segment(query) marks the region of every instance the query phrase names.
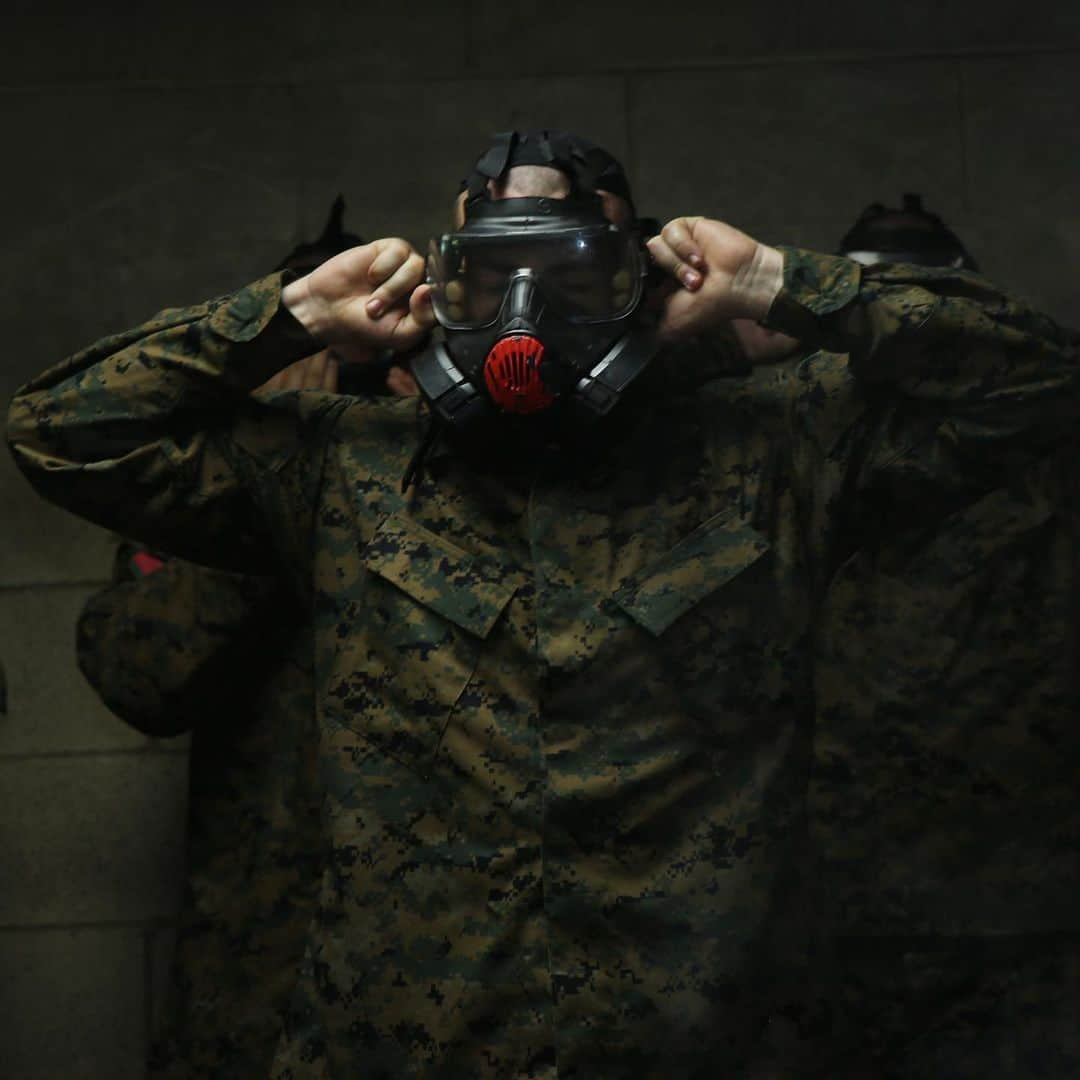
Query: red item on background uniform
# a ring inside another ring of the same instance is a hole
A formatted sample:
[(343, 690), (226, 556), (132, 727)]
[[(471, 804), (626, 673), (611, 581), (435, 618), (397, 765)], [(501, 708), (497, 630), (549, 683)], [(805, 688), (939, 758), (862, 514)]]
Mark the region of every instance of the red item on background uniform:
[(164, 560), (146, 551), (139, 551), (131, 558), (131, 563), (138, 574), (145, 577), (155, 572), (164, 566)]

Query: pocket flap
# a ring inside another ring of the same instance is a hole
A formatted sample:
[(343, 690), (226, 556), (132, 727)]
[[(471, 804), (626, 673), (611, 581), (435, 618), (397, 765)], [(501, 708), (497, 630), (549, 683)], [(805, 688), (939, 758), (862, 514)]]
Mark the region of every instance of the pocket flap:
[(466, 553), (402, 514), (393, 514), (380, 524), (364, 555), (367, 568), (402, 590), (415, 600), (478, 637), (486, 637), (517, 588), (508, 569), (496, 560)]
[(726, 510), (707, 520), (667, 552), (634, 576), (614, 594), (614, 599), (629, 616), (654, 635), (663, 634), (675, 621), (706, 596), (732, 579), (759, 559), (769, 548), (769, 542), (736, 511)]

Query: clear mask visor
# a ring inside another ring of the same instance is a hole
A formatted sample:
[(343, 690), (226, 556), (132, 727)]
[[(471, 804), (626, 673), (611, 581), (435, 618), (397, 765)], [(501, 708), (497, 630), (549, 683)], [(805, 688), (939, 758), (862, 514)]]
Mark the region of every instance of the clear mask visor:
[(442, 326), (452, 329), (479, 329), (495, 324), (514, 277), (527, 270), (547, 306), (570, 323), (585, 324), (617, 320), (633, 310), (641, 298), (646, 267), (635, 236), (613, 226), (592, 227), (494, 235), (451, 233), (431, 242), (427, 270), (436, 316)]

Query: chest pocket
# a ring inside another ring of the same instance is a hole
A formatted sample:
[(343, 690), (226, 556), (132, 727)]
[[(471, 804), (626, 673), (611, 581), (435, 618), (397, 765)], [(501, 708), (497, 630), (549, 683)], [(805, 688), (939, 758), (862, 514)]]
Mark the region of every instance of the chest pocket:
[(643, 681), (655, 688), (657, 710), (670, 706), (712, 728), (729, 727), (736, 721), (749, 722), (774, 709), (779, 700), (791, 692), (790, 679), (795, 675), (801, 605), (788, 603), (782, 560), (766, 538), (736, 512), (726, 511), (710, 519), (628, 581), (612, 597), (647, 636), (636, 651), (646, 660)]
[[(762, 558), (771, 547), (767, 540), (734, 511), (724, 511), (705, 522), (671, 549), (635, 575), (614, 594), (615, 601), (636, 623), (656, 637), (663, 635), (685, 614), (722, 589)], [(727, 594), (729, 601), (738, 590), (732, 589)], [(736, 632), (741, 628), (733, 622), (731, 630)]]
[(474, 673), (485, 642), (516, 589), (510, 570), (497, 560), (468, 554), (404, 515), (394, 514), (380, 525), (363, 556), (368, 574), (355, 613), (358, 633), (347, 635), (347, 651), (339, 655), (335, 683), (330, 692), (343, 723), (383, 751), (423, 772), (438, 748), (446, 724)]

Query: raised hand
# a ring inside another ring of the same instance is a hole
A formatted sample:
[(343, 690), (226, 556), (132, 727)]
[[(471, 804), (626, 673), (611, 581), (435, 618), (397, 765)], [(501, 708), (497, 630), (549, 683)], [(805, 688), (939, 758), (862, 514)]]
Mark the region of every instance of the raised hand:
[(367, 346), (402, 352), (416, 345), (436, 323), (428, 289), (424, 282), (424, 260), (405, 239), (388, 237), (341, 253), (283, 289), (282, 302), (316, 339), (333, 346)]
[(726, 223), (698, 216), (676, 218), (666, 224), (660, 234), (649, 240), (648, 247), (655, 262), (680, 284), (663, 301), (658, 329), (661, 339), (672, 340), (692, 336), (719, 322), (736, 318), (762, 319), (766, 314), (782, 284), (782, 255), (775, 249), (762, 244)]

